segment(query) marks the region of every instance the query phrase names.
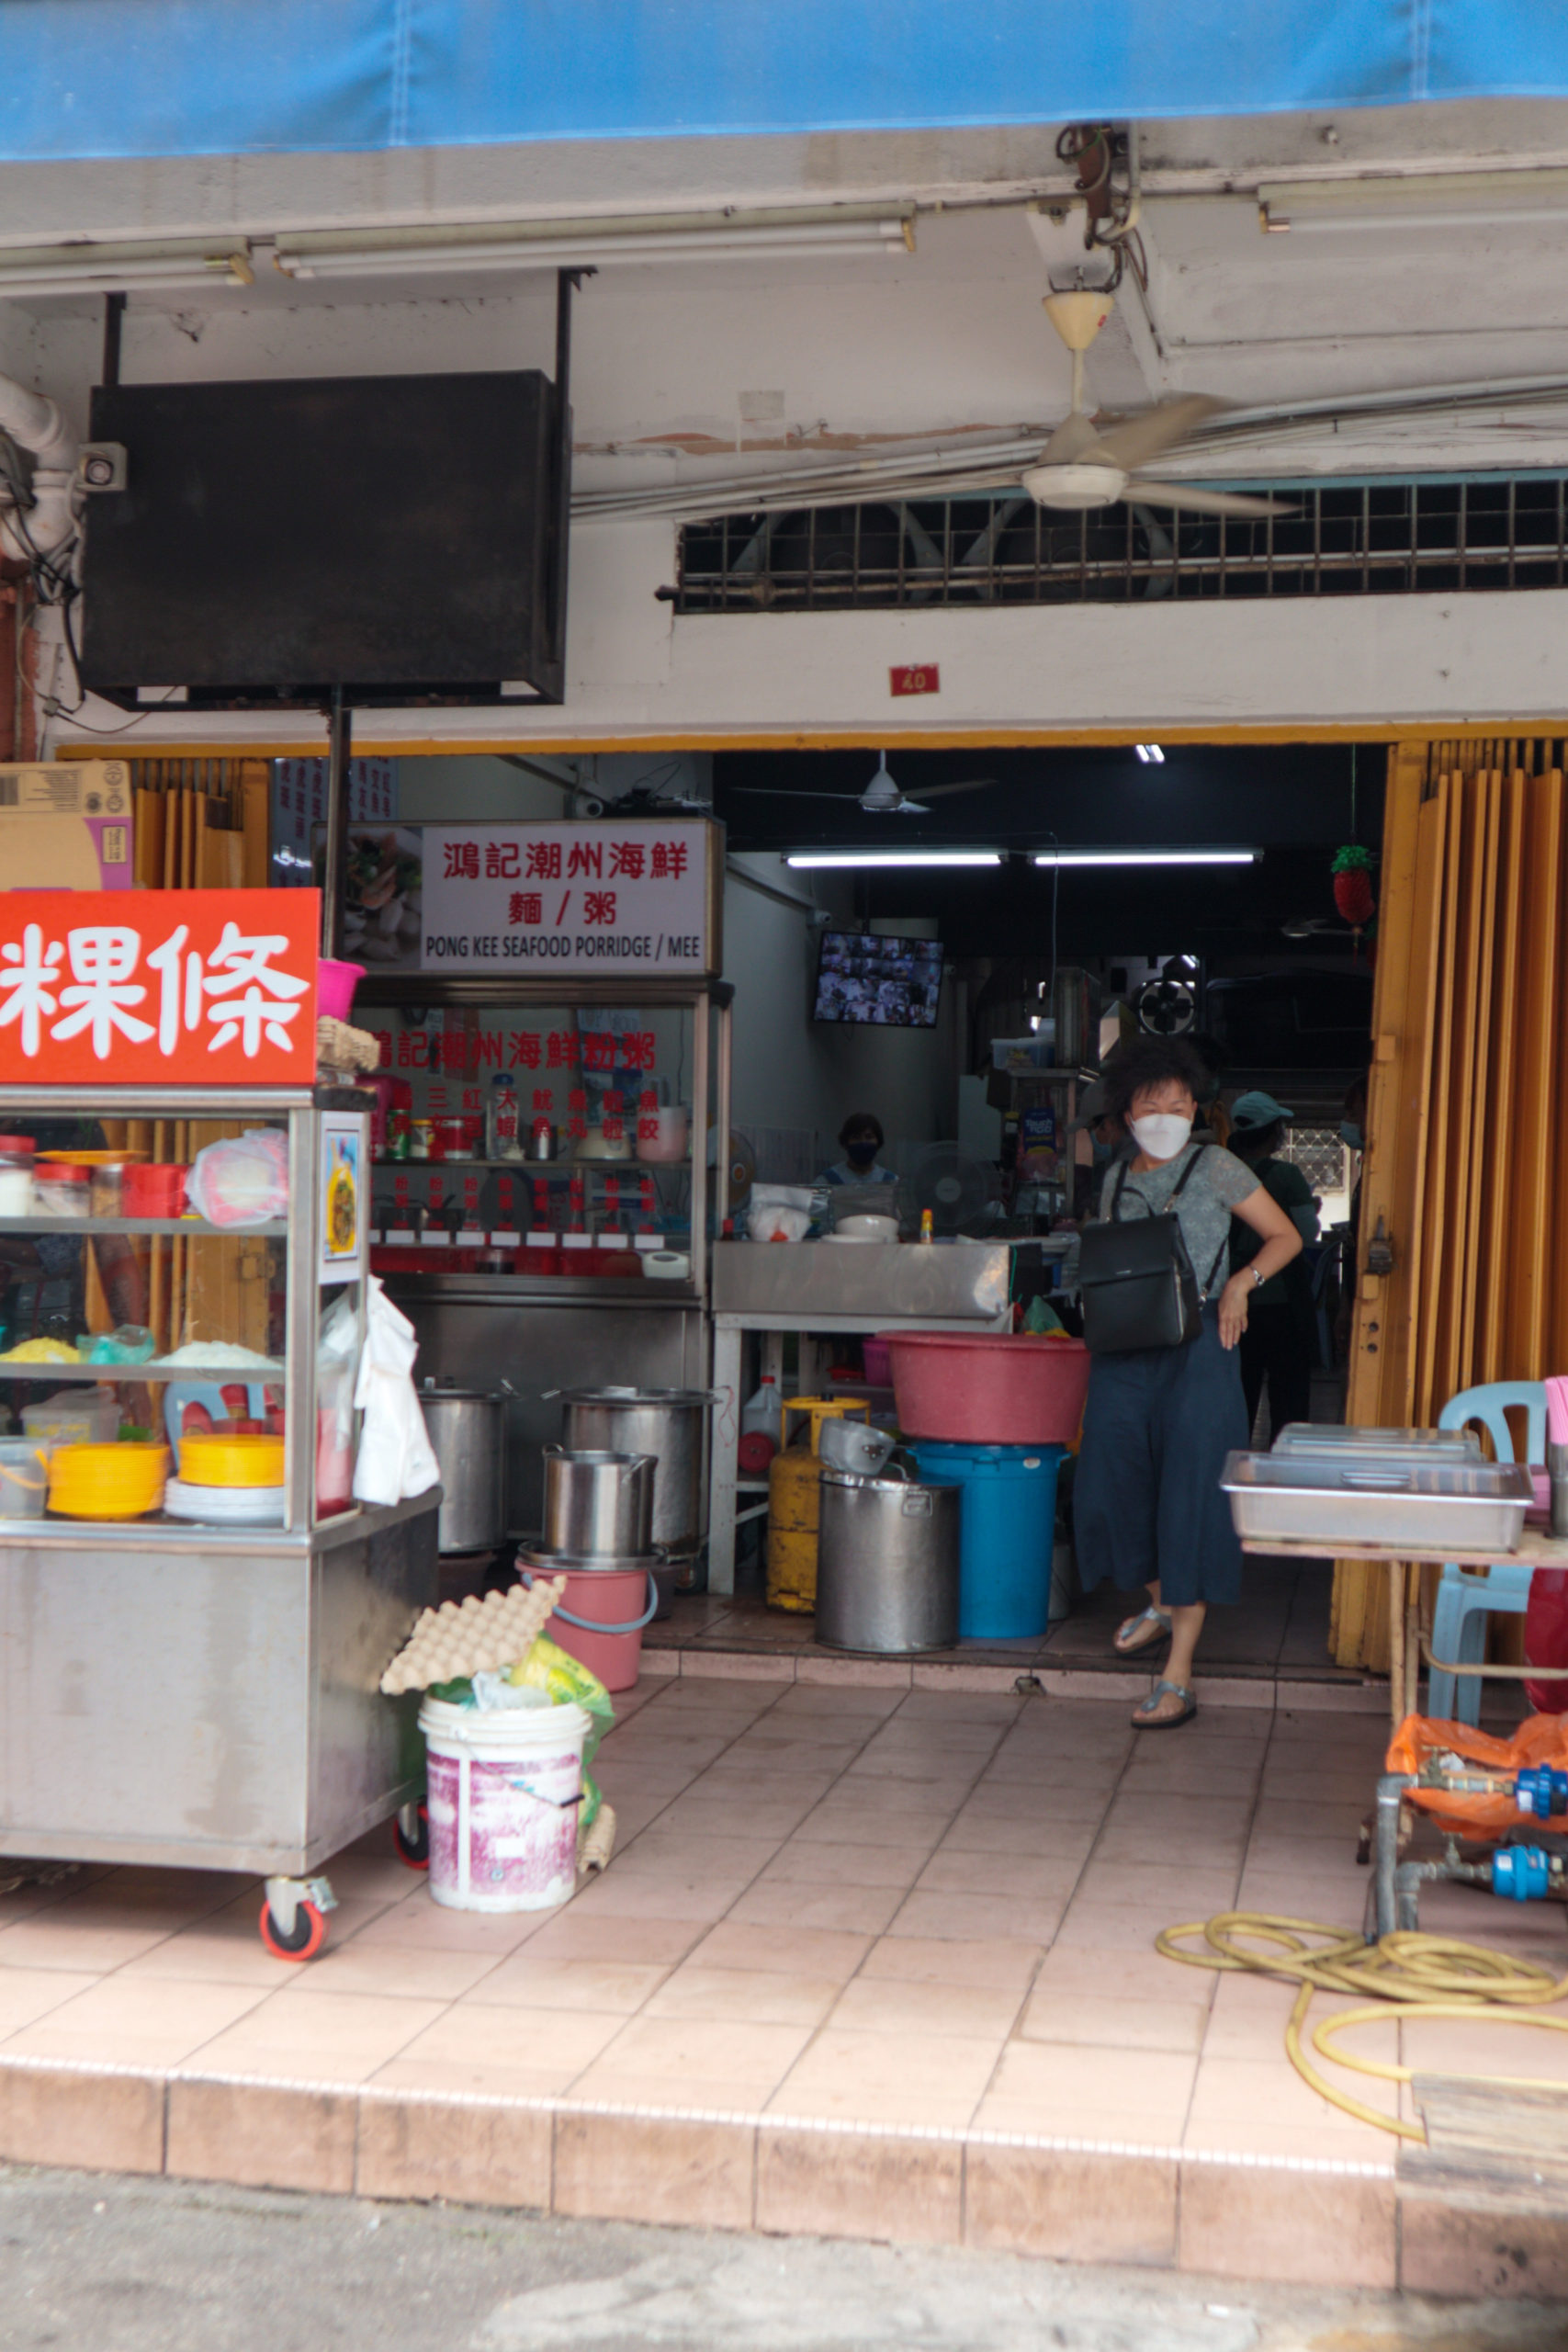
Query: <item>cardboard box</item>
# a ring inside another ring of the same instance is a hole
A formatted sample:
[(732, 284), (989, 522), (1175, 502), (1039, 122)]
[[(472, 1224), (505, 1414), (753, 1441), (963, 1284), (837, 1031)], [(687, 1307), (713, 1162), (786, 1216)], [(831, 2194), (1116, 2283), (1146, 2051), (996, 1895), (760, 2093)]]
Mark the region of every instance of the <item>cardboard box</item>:
[(0, 765), (0, 890), (130, 890), (133, 881), (133, 817), (130, 765), (125, 761), (86, 761), (32, 765)]

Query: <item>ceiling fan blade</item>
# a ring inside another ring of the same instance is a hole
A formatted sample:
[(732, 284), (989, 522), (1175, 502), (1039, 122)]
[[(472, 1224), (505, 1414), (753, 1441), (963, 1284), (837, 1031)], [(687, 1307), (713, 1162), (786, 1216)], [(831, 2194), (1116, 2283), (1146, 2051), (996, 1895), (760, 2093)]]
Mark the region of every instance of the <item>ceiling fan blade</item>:
[(996, 783), (998, 779), (981, 778), (964, 782), (941, 784), (918, 787), (926, 795), (927, 799), (972, 792), (978, 789), (987, 788)]
[(1082, 461), (1112, 464), (1130, 471), (1188, 438), (1204, 420), (1226, 404), (1207, 395), (1191, 394), (1163, 401), (1148, 412), (1106, 430), (1079, 453)]
[(1054, 429), (1043, 450), (1033, 462), (1037, 464), (1068, 463), (1077, 461), (1096, 442), (1097, 436), (1091, 419), (1082, 412), (1074, 410)]
[(890, 810), (879, 811), (873, 809), (867, 813), (880, 813), (916, 814), (930, 813), (923, 803), (907, 797), (902, 797), (895, 808)]
[(1153, 483), (1135, 477), (1122, 492), (1129, 504), (1142, 503), (1195, 513), (1247, 518), (1266, 518), (1271, 515), (1292, 515), (1300, 510), (1288, 503), (1240, 493), (1212, 491), (1184, 484)]
[(788, 788), (728, 786), (728, 793), (744, 797), (809, 797), (836, 802), (845, 808), (861, 806), (861, 797), (853, 793), (835, 793)]

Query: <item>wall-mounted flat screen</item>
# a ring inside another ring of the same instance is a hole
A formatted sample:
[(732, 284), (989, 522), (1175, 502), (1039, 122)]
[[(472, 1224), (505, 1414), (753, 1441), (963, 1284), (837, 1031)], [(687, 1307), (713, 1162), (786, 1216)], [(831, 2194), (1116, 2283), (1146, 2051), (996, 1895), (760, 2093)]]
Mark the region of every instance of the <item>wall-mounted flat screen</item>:
[(918, 1028), (934, 1028), (938, 1016), (943, 952), (941, 943), (931, 939), (829, 931), (822, 933), (814, 1015), (820, 1022)]
[(337, 686), (358, 705), (561, 699), (567, 492), (555, 386), (536, 370), (451, 375), (116, 385), (93, 391), (91, 436), (125, 448), (125, 485), (85, 499), (81, 670), (89, 687), (132, 708), (170, 701), (213, 708), (318, 705)]

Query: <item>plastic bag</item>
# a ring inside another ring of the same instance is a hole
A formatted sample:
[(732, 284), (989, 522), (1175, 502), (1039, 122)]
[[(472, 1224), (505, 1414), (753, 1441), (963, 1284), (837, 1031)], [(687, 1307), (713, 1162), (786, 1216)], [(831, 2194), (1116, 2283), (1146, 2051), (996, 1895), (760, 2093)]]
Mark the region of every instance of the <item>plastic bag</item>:
[(76, 1344), (81, 1362), (96, 1364), (127, 1364), (145, 1363), (152, 1357), (156, 1345), (152, 1331), (145, 1327), (123, 1325), (106, 1334), (82, 1336)]
[(412, 1323), (386, 1298), (380, 1280), (371, 1275), (367, 1282), (367, 1334), (353, 1401), (364, 1414), (352, 1493), (360, 1501), (389, 1504), (422, 1494), (440, 1483), (439, 1464), (432, 1448), (412, 1376), (419, 1348)]
[(286, 1217), (289, 1202), (287, 1136), (279, 1129), (261, 1128), (206, 1147), (197, 1156), (187, 1176), (186, 1193), (189, 1204), (212, 1225), (230, 1229), (243, 1230)]
[[(1568, 1770), (1568, 1722), (1559, 1713), (1539, 1713), (1527, 1719), (1511, 1737), (1506, 1740), (1456, 1722), (1411, 1715), (1400, 1725), (1386, 1753), (1386, 1772), (1416, 1775), (1429, 1757), (1451, 1753), (1483, 1772), (1507, 1778), (1543, 1766)], [(1483, 1792), (1472, 1793), (1418, 1787), (1404, 1792), (1408, 1803), (1461, 1838), (1488, 1838), (1529, 1821), (1506, 1793)]]
[[(1540, 1667), (1568, 1668), (1568, 1569), (1537, 1567), (1532, 1576), (1525, 1618), (1524, 1645), (1526, 1663)], [(1568, 1679), (1525, 1680), (1525, 1691), (1539, 1714), (1556, 1716), (1568, 1710)]]
[(602, 1793), (588, 1770), (605, 1734), (615, 1725), (614, 1703), (604, 1685), (580, 1661), (543, 1634), (536, 1638), (525, 1658), (507, 1670), (508, 1681), (545, 1691), (553, 1704), (576, 1703), (589, 1715), (590, 1727), (583, 1747), (583, 1803), (579, 1827), (585, 1831), (595, 1820), (603, 1802)]

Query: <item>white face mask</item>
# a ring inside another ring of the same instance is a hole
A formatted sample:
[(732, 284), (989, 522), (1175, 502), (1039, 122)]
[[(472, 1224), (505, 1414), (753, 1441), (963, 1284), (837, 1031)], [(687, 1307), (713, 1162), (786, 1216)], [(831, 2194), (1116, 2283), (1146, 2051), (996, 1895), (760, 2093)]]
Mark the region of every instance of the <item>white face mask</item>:
[(1172, 1114), (1156, 1114), (1132, 1119), (1130, 1123), (1132, 1133), (1141, 1150), (1153, 1159), (1162, 1161), (1173, 1159), (1190, 1139), (1192, 1118)]

